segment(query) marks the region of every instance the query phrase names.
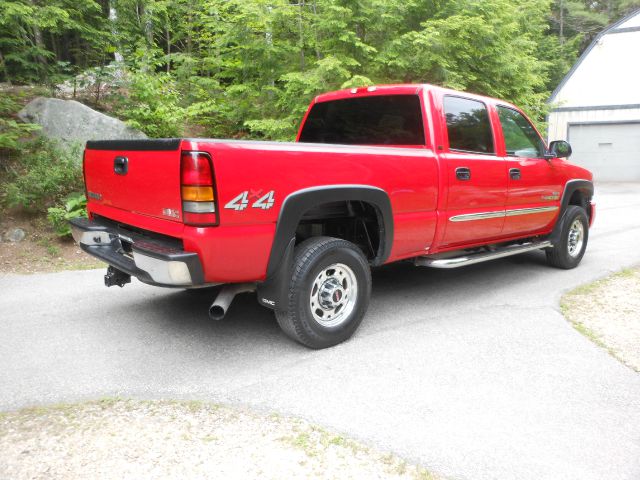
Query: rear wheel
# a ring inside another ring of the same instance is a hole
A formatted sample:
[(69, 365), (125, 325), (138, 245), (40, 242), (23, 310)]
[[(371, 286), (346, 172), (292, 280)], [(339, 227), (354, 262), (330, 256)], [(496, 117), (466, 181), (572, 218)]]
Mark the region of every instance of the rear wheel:
[(569, 205), (563, 217), (563, 222), (558, 243), (546, 251), (547, 261), (550, 265), (558, 268), (567, 269), (575, 268), (580, 262), (585, 252), (588, 240), (589, 230), (589, 222), (585, 210), (579, 206)]
[(303, 242), (296, 247), (292, 275), (289, 285), (287, 311), (276, 311), (276, 317), (281, 328), (291, 338), (311, 348), (326, 348), (337, 344), (349, 338), (358, 327), (368, 307), (371, 289), (371, 277), (368, 262), (361, 250), (350, 242), (340, 239), (328, 237), (314, 237)]

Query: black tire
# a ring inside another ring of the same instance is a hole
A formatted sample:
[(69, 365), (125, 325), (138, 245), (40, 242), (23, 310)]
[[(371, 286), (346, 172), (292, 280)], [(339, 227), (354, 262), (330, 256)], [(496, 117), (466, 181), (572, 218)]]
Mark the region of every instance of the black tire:
[[(589, 222), (585, 210), (578, 206), (571, 205), (567, 207), (563, 217), (559, 239), (556, 245), (546, 250), (547, 261), (549, 265), (557, 268), (566, 269), (571, 269), (576, 267), (580, 262), (585, 252), (587, 246), (589, 234)], [(581, 243), (578, 249), (575, 240), (575, 228), (574, 223), (580, 222), (582, 227), (581, 234)]]
[[(284, 333), (298, 342), (315, 349), (327, 348), (342, 342), (351, 337), (361, 323), (368, 307), (371, 291), (371, 275), (367, 259), (359, 248), (351, 242), (331, 237), (313, 237), (295, 247), (293, 266), (288, 292), (287, 311), (276, 311), (277, 321)], [(323, 301), (323, 306), (315, 303)], [(312, 303), (317, 307), (312, 311)], [(333, 326), (331, 322), (339, 322)]]

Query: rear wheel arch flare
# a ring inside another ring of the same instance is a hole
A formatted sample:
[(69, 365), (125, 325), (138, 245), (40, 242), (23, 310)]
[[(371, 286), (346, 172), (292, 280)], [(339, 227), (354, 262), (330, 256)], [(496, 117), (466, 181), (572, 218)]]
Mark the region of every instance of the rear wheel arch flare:
[(286, 198), (280, 210), (267, 270), (267, 279), (276, 273), (285, 257), (289, 246), (305, 213), (318, 206), (335, 202), (346, 201), (359, 201), (373, 206), (377, 213), (380, 232), (379, 245), (375, 257), (372, 261), (372, 265), (381, 265), (389, 256), (393, 242), (394, 225), (390, 199), (385, 191), (377, 187), (366, 185), (329, 185), (300, 190), (292, 193)]

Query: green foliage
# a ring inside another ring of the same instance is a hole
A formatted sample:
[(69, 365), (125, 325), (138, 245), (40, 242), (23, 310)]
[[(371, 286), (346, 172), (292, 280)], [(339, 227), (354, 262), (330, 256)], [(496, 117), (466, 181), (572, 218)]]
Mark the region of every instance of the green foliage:
[[(372, 84), (399, 82), (428, 82), (504, 98), (521, 106), (539, 123), (545, 118), (547, 97), (592, 38), (603, 28), (640, 5), (638, 0), (295, 0), (0, 0), (0, 80), (15, 82), (39, 82), (51, 86), (92, 69), (95, 78), (102, 79), (110, 62), (119, 61), (110, 80), (122, 81), (124, 98), (114, 112), (151, 136), (176, 136), (195, 127), (198, 134), (217, 137), (293, 139), (309, 100), (322, 91)], [(100, 89), (96, 87), (95, 104), (100, 105)], [(16, 138), (10, 135), (4, 141), (11, 144)]]
[(19, 122), (15, 117), (15, 113), (21, 108), (19, 104), (11, 95), (3, 94), (0, 97), (0, 153), (2, 150), (13, 151), (18, 151), (21, 147), (21, 139), (40, 128), (39, 126), (32, 124), (27, 124)]
[(112, 40), (112, 31), (108, 19), (108, 2), (102, 0), (0, 0), (0, 79), (20, 83), (36, 82), (50, 83), (58, 80), (63, 76), (106, 62)]
[(495, 97), (505, 98), (526, 108), (541, 105), (547, 96), (546, 81), (547, 62), (536, 57), (537, 42), (544, 34), (543, 22), (539, 20), (538, 25), (522, 26), (527, 22), (535, 22), (548, 2), (541, 0), (521, 3), (504, 0), (454, 0), (436, 17), (422, 22), (420, 30), (409, 32), (392, 41), (384, 53), (381, 67), (387, 75), (398, 81), (410, 82), (425, 81), (457, 89), (467, 90)]
[(18, 164), (10, 172), (8, 182), (4, 185), (5, 189), (3, 201), (8, 207), (20, 207), (28, 211), (40, 211), (46, 206), (56, 204), (72, 192), (82, 189), (83, 180), (81, 163), (82, 153), (82, 146), (78, 145), (71, 148), (62, 148), (52, 141), (39, 140), (22, 149)]
[(181, 128), (186, 115), (186, 110), (179, 105), (181, 97), (171, 76), (163, 73), (153, 75), (148, 73), (137, 72), (130, 74), (127, 83), (128, 93), (127, 97), (121, 101), (117, 111), (120, 117), (133, 127), (141, 130), (151, 137), (175, 137), (181, 135)]
[(67, 197), (62, 205), (48, 208), (48, 218), (55, 231), (59, 236), (63, 237), (71, 235), (71, 230), (68, 221), (74, 218), (86, 217), (86, 207), (87, 201), (84, 193), (76, 192)]

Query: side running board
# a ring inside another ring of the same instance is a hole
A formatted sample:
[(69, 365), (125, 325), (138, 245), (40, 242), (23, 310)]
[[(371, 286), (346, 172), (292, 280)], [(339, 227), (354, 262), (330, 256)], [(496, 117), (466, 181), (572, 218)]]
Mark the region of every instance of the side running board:
[(542, 241), (508, 246), (489, 252), (473, 253), (456, 257), (444, 258), (437, 258), (426, 256), (415, 258), (415, 265), (436, 268), (443, 268), (447, 269), (460, 267), (518, 254), (538, 249), (552, 247), (551, 241)]

